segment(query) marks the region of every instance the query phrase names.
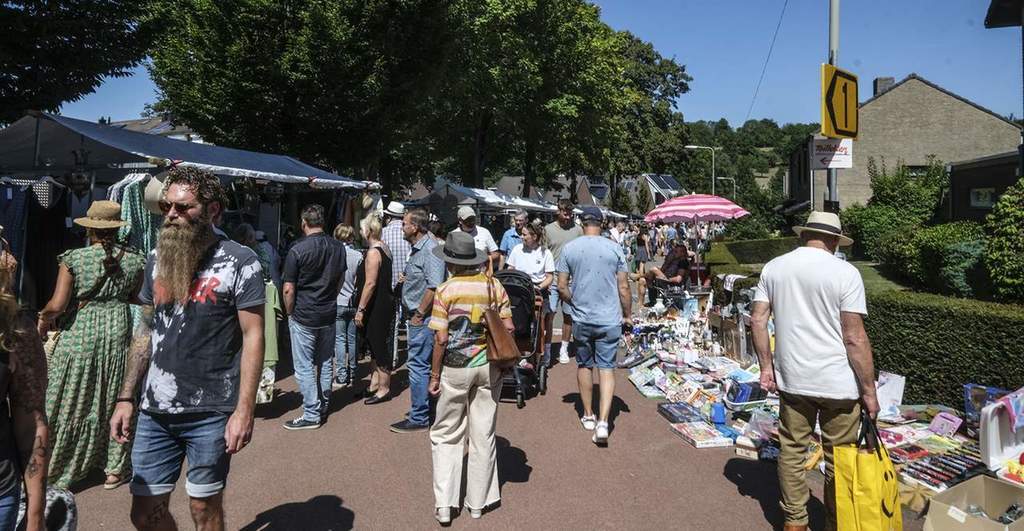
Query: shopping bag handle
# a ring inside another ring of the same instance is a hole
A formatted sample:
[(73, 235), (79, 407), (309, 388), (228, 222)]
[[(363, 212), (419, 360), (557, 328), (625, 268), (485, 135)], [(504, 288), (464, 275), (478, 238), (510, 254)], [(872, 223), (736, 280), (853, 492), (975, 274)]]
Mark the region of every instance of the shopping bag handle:
[(858, 447), (862, 447), (875, 453), (881, 459), (881, 448), (885, 445), (882, 441), (875, 421), (862, 410), (861, 413), (861, 428), (858, 440)]

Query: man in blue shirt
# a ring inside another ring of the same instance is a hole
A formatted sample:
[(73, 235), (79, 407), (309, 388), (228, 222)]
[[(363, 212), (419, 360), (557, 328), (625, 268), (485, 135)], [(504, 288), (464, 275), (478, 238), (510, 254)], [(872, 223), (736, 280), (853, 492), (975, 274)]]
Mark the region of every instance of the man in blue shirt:
[[(608, 435), (608, 420), (614, 395), (616, 355), (623, 327), (631, 327), (631, 294), (628, 282), (626, 262), (620, 246), (611, 240), (600, 236), (604, 215), (596, 208), (585, 208), (581, 217), (584, 235), (571, 241), (562, 249), (557, 266), (559, 294), (573, 320), (573, 341), (576, 348), (578, 368), (577, 379), (584, 413), (580, 420), (585, 429), (595, 431), (593, 441), (600, 445), (607, 444)], [(599, 418), (595, 417), (592, 406), (593, 370), (595, 364), (599, 371), (600, 399)]]
[(404, 282), (401, 294), (402, 311), (407, 317), (407, 343), (408, 357), (407, 366), (409, 378), (411, 407), (406, 419), (391, 425), (391, 432), (404, 433), (426, 430), (430, 426), (428, 389), (434, 333), (427, 325), (437, 287), (444, 281), (445, 264), (431, 250), (439, 244), (428, 235), (429, 216), (426, 211), (415, 207), (404, 214), (403, 231), (406, 240), (411, 246), (411, 252), (404, 269)]
[(502, 256), (499, 269), (502, 269), (512, 249), (522, 243), (521, 233), (528, 220), (528, 214), (523, 210), (517, 210), (513, 217), (513, 226), (508, 229), (503, 235), (499, 246), (499, 250)]

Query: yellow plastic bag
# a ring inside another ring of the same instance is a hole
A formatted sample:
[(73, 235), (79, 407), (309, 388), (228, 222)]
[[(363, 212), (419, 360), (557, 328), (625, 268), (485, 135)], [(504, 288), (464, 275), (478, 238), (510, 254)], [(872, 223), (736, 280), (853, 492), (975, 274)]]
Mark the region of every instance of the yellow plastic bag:
[(873, 421), (864, 414), (862, 418), (861, 434), (857, 444), (834, 447), (834, 468), (837, 527), (839, 531), (902, 531), (902, 517), (897, 474)]

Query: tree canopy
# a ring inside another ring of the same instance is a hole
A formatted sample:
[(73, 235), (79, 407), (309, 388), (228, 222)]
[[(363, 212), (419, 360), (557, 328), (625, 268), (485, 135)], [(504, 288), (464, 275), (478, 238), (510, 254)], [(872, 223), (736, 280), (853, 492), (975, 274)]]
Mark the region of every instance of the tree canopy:
[(14, 122), (28, 110), (57, 111), (63, 103), (77, 100), (93, 91), (105, 77), (126, 77), (144, 58), (155, 28), (141, 20), (148, 7), (148, 0), (65, 0), (61, 1), (9, 0), (0, 4), (0, 16), (4, 21), (4, 30), (0, 34), (0, 124)]

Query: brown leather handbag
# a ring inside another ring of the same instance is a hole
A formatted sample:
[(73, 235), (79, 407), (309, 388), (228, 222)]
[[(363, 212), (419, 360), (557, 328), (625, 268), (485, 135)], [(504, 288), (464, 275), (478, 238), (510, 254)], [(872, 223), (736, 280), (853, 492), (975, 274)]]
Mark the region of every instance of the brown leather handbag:
[(519, 350), (515, 340), (504, 324), (500, 316), (498, 303), (495, 299), (492, 286), (495, 280), (488, 274), (486, 278), (488, 291), (488, 307), (485, 311), (484, 318), (486, 330), (487, 352), (487, 358), (489, 362), (502, 366), (508, 366), (514, 364), (519, 359)]

